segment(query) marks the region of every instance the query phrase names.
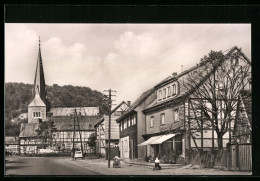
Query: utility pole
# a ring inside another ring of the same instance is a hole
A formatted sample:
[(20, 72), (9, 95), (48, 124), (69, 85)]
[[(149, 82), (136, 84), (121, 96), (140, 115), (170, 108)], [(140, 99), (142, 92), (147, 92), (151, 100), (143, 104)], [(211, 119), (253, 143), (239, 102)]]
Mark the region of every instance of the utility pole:
[[(76, 109), (75, 108), (75, 112), (78, 125), (78, 130), (80, 138), (81, 148), (82, 154), (84, 158), (83, 150), (82, 139), (81, 133), (80, 126), (77, 113)], [(81, 116), (81, 112), (79, 112), (79, 116)]]
[(73, 115), (74, 126), (73, 131), (73, 146), (72, 150), (73, 152), (72, 157), (73, 155), (73, 160), (75, 160), (75, 145), (74, 141), (75, 135), (75, 115)]
[(114, 90), (108, 89), (110, 90), (104, 90), (104, 91), (109, 93), (108, 98), (109, 114), (109, 121), (108, 125), (109, 123), (108, 132), (108, 168), (110, 168), (110, 158), (111, 160), (110, 155), (110, 146), (111, 130), (111, 113), (112, 101), (115, 101), (111, 99), (111, 96), (115, 96), (116, 95), (112, 95), (111, 92), (117, 92)]

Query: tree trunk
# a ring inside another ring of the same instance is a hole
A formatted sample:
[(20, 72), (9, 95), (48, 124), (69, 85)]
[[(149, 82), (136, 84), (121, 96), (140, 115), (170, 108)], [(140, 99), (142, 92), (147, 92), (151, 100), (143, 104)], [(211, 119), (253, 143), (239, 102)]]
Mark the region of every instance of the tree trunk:
[(222, 134), (218, 134), (218, 139), (217, 137), (218, 142), (218, 146), (219, 150), (222, 149), (223, 149), (223, 135)]

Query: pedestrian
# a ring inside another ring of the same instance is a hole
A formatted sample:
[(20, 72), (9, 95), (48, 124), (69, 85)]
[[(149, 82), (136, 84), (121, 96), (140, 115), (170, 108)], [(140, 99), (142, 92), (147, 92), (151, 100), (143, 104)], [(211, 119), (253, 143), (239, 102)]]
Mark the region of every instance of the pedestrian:
[(155, 162), (155, 166), (153, 170), (161, 170), (161, 166), (159, 165), (160, 161), (158, 158), (159, 157), (156, 157)]

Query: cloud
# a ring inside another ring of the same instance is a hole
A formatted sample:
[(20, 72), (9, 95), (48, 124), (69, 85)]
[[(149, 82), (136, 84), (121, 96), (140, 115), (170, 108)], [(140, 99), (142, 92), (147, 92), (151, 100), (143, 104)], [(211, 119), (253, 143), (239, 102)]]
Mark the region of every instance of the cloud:
[(117, 101), (125, 100), (134, 101), (142, 92), (150, 88), (174, 72), (180, 73), (182, 64), (184, 70), (196, 64), (204, 55), (208, 54), (210, 50), (225, 50), (235, 45), (242, 48), (247, 56), (251, 58), (251, 28), (249, 24), (5, 24), (5, 78), (6, 82), (18, 82), (33, 83), (35, 69), (38, 50), (38, 36), (41, 35), (42, 44), (41, 46), (46, 83), (50, 85), (56, 83), (63, 85), (69, 84), (83, 86), (87, 86), (100, 91), (110, 88), (118, 90)]

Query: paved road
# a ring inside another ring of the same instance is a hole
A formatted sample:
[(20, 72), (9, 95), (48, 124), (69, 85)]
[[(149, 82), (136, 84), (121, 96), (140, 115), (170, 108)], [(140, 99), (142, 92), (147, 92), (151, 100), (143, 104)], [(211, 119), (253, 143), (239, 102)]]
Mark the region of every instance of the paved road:
[(6, 169), (5, 171), (6, 175), (99, 175), (101, 174), (85, 169), (83, 169), (74, 164), (66, 164), (61, 160), (65, 158), (51, 157), (26, 157), (12, 156), (6, 158)]

